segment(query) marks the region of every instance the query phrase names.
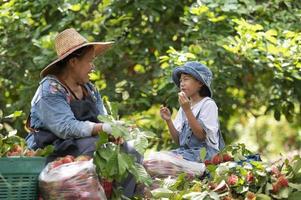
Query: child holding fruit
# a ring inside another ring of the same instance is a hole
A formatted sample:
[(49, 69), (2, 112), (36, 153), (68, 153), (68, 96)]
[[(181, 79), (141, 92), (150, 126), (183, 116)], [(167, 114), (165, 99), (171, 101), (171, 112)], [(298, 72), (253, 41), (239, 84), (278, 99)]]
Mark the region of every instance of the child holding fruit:
[(218, 112), (218, 108), (215, 102), (212, 98), (212, 91), (210, 86), (212, 79), (212, 72), (205, 66), (197, 62), (187, 62), (182, 67), (178, 67), (174, 69), (172, 76), (174, 83), (180, 88), (180, 92), (178, 94), (178, 99), (180, 107), (174, 121), (171, 120), (171, 111), (166, 107), (161, 105), (160, 112), (161, 118), (166, 121), (168, 128), (173, 140), (179, 145), (179, 148), (172, 150), (172, 152), (183, 157), (185, 159), (191, 161), (200, 161), (200, 152), (201, 148), (206, 148), (206, 160), (210, 159), (224, 147), (224, 141), (219, 129)]

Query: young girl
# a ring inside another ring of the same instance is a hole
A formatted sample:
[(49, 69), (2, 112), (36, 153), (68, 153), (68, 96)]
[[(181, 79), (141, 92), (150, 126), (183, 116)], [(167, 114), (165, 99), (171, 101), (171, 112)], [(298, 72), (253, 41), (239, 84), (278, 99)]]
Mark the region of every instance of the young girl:
[(184, 159), (192, 161), (200, 161), (200, 150), (202, 147), (206, 148), (206, 159), (210, 159), (224, 147), (224, 141), (219, 129), (218, 110), (216, 103), (212, 98), (212, 91), (210, 86), (212, 78), (212, 72), (205, 66), (197, 62), (187, 62), (182, 67), (178, 67), (174, 69), (172, 76), (174, 83), (180, 88), (180, 92), (178, 94), (178, 100), (181, 107), (178, 112), (174, 121), (171, 120), (171, 113), (169, 109), (163, 106), (160, 109), (161, 118), (166, 121), (170, 133), (174, 141), (179, 144), (179, 148), (171, 151), (174, 153), (183, 156)]

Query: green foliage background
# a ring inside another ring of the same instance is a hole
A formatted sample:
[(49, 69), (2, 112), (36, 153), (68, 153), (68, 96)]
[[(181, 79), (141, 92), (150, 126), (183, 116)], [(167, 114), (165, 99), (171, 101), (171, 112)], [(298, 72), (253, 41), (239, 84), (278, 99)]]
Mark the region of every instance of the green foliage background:
[[(178, 1), (170, 0), (102, 0), (87, 1), (75, 0), (40, 1), (28, 0), (1, 0), (0, 5), (0, 106), (4, 116), (14, 113), (10, 118), (1, 118), (0, 127), (2, 133), (16, 129), (20, 135), (26, 135), (23, 126), (30, 107), (30, 101), (39, 83), (39, 71), (56, 58), (52, 41), (56, 34), (66, 28), (74, 27), (91, 41), (115, 41), (114, 47), (96, 62), (98, 72), (92, 75), (92, 79), (106, 99), (118, 102), (120, 116), (136, 120), (140, 125), (157, 133), (162, 139), (152, 141), (153, 148), (171, 148), (171, 142), (163, 122), (159, 118), (159, 105), (165, 103), (176, 111), (178, 107), (177, 98), (177, 89), (171, 81), (170, 75), (174, 67), (188, 60), (197, 60), (207, 65), (214, 72), (214, 80), (213, 84), (214, 98), (218, 104), (222, 129), (228, 143), (234, 142), (243, 137), (251, 135), (258, 149), (264, 149), (273, 139), (282, 144), (290, 139), (289, 149), (299, 149), (301, 138), (300, 122), (301, 78), (301, 34), (300, 30), (301, 2), (296, 0), (201, 0), (197, 1), (185, 0)], [(269, 120), (275, 121), (271, 117), (281, 122), (276, 130), (270, 132), (272, 126)], [(250, 119), (261, 121), (261, 125), (255, 128), (250, 125)]]

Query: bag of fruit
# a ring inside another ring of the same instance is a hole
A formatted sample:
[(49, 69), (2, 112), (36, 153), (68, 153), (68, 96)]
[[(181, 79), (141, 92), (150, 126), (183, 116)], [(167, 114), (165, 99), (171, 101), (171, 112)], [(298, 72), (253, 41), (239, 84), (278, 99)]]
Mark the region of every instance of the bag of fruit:
[(54, 199), (63, 199), (92, 200), (106, 200), (106, 196), (102, 187), (99, 182), (95, 171), (95, 167), (92, 160), (84, 156), (80, 156), (74, 159), (74, 157), (69, 155), (62, 158), (60, 158), (48, 164), (39, 175), (39, 183), (40, 193), (43, 199), (43, 200)]
[(192, 176), (201, 175), (204, 173), (205, 169), (206, 169), (204, 164), (203, 163), (199, 163), (186, 160), (179, 156), (171, 152), (163, 151), (159, 151), (161, 152), (153, 152), (148, 155), (144, 160), (143, 164), (146, 169), (147, 172), (153, 177), (164, 178), (169, 176), (174, 177), (175, 177), (182, 173), (185, 173)]

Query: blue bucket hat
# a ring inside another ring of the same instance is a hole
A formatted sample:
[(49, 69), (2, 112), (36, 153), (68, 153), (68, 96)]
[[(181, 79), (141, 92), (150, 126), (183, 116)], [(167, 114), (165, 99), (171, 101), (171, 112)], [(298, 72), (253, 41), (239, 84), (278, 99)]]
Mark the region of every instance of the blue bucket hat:
[(202, 64), (198, 62), (194, 61), (190, 62), (186, 62), (183, 66), (177, 67), (173, 70), (172, 77), (173, 80), (175, 84), (179, 87), (180, 87), (180, 77), (182, 73), (188, 74), (195, 78), (196, 80), (200, 81), (207, 86), (210, 92), (210, 97), (214, 96), (213, 95), (212, 90), (210, 86), (212, 79), (212, 73), (209, 68)]

